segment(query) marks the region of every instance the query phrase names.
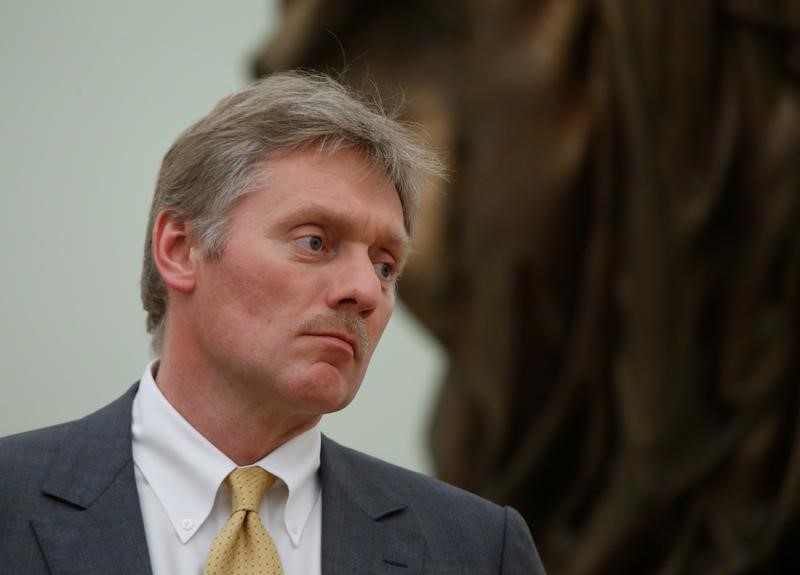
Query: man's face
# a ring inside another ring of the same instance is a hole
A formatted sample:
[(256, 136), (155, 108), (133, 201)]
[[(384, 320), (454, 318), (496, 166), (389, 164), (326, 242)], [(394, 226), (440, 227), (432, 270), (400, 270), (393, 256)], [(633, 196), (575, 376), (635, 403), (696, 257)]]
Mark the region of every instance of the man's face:
[(229, 223), (227, 244), (219, 260), (206, 260), (195, 246), (191, 256), (197, 260), (196, 283), (192, 299), (191, 331), (203, 363), (223, 385), (255, 405), (283, 406), (289, 416), (312, 417), (343, 408), (352, 400), (362, 380), (375, 347), (391, 315), (395, 299), (395, 279), (406, 258), (408, 238), (403, 225), (403, 214), (397, 191), (383, 172), (372, 168), (359, 152), (347, 149), (331, 154), (303, 150), (269, 161), (256, 190), (243, 197), (234, 208)]

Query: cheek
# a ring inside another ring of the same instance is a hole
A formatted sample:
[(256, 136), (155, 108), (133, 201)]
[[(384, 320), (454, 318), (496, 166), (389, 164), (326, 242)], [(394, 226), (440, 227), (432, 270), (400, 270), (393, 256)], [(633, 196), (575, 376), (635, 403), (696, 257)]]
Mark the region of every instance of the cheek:
[(392, 299), (386, 306), (376, 309), (371, 319), (373, 320), (369, 325), (370, 354), (377, 345), (391, 317), (393, 310), (393, 306), (394, 300)]
[(269, 319), (290, 307), (295, 300), (302, 294), (297, 273), (286, 266), (266, 265), (257, 266), (253, 265), (240, 264), (231, 269), (225, 296), (230, 298), (228, 303), (240, 307), (243, 314), (248, 317), (258, 317)]

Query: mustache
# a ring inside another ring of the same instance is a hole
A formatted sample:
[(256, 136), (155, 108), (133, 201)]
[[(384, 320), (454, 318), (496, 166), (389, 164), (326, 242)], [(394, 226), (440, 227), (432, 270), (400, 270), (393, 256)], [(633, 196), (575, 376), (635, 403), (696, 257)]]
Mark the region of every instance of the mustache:
[(355, 353), (356, 357), (361, 358), (369, 347), (369, 337), (366, 329), (365, 320), (361, 317), (348, 312), (330, 315), (322, 314), (315, 316), (304, 322), (301, 326), (301, 331), (313, 333), (336, 332), (343, 332), (348, 334), (355, 341), (356, 345)]

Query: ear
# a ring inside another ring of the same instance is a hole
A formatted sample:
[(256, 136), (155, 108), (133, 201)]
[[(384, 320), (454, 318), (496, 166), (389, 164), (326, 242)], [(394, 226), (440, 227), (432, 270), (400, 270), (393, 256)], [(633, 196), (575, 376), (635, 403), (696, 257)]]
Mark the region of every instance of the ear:
[(184, 219), (180, 219), (176, 214), (167, 210), (162, 210), (158, 215), (152, 230), (152, 246), (154, 262), (165, 284), (173, 290), (186, 293), (191, 292), (195, 285), (196, 259), (196, 250), (192, 243), (188, 225)]

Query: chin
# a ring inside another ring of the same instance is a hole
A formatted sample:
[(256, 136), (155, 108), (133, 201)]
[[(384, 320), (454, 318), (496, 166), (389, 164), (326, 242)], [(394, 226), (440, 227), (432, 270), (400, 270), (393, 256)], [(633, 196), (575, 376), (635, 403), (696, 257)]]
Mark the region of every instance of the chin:
[(296, 393), (302, 396), (303, 401), (316, 412), (322, 414), (335, 412), (341, 410), (351, 403), (360, 385), (361, 377), (357, 382), (341, 373), (339, 369), (329, 364), (315, 365), (303, 382), (298, 382)]

